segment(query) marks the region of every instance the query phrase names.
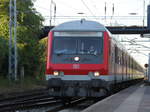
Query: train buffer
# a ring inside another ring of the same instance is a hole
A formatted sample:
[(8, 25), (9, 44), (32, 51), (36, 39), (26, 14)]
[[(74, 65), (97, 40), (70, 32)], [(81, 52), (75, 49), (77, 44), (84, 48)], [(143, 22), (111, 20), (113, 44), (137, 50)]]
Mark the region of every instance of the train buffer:
[(150, 86), (147, 86), (143, 84), (140, 84), (133, 86), (123, 90), (123, 91), (120, 92), (104, 99), (105, 100), (100, 101), (84, 110), (81, 112), (150, 112)]

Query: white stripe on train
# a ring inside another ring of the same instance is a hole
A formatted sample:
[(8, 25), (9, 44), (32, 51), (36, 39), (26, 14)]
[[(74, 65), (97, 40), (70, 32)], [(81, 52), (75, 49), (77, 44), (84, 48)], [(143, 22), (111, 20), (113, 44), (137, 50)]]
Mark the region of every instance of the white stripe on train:
[(125, 81), (126, 80), (130, 80), (138, 78), (142, 78), (144, 76), (142, 75), (132, 75), (134, 76), (128, 75), (122, 75), (124, 76), (120, 75), (102, 75), (98, 77), (92, 77), (88, 75), (68, 75), (56, 76), (48, 74), (46, 76), (46, 80), (48, 80), (52, 78), (61, 78), (63, 80), (83, 80), (87, 81), (85, 80), (97, 79), (101, 79), (107, 81), (111, 81), (115, 80), (120, 81), (124, 80)]

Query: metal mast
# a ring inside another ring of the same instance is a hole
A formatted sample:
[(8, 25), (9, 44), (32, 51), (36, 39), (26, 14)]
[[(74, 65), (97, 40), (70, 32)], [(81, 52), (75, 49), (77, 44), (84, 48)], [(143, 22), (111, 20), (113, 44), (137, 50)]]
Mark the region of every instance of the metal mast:
[(52, 9), (54, 4), (54, 22), (55, 24), (56, 11), (56, 3), (52, 0), (50, 2), (50, 26), (52, 26), (52, 22), (53, 16), (52, 18), (53, 14), (53, 10)]
[(10, 20), (9, 23), (9, 79), (17, 80), (17, 62), (18, 64), (17, 55), (17, 15), (16, 4), (16, 0), (10, 0), (9, 9)]
[(50, 27), (52, 24), (51, 25), (52, 22), (52, 2), (54, 1), (51, 0), (50, 3)]

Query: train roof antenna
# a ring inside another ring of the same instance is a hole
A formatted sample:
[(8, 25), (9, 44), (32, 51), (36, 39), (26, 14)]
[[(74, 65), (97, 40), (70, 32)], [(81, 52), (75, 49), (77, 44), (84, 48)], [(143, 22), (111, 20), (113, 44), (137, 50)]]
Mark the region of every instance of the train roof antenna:
[(85, 19), (81, 19), (80, 23), (81, 22), (82, 25), (83, 21), (85, 21)]

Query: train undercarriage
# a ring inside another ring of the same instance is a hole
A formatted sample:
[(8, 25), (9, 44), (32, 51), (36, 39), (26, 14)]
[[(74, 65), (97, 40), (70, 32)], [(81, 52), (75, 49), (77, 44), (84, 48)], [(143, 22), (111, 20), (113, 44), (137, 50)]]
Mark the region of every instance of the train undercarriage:
[(115, 83), (109, 82), (99, 79), (95, 79), (88, 81), (66, 81), (56, 78), (57, 79), (53, 78), (48, 80), (48, 87), (50, 96), (61, 97), (99, 97), (106, 96), (121, 90), (121, 89), (125, 88), (142, 80), (143, 79), (139, 79), (127, 81)]
[(62, 96), (75, 97), (99, 97), (107, 95), (109, 92), (109, 86), (108, 82), (107, 82), (103, 80), (98, 79), (94, 79), (89, 81), (66, 81), (56, 78), (58, 79), (53, 79), (55, 78), (48, 80), (48, 84), (49, 94), (53, 96), (59, 96), (64, 97)]

